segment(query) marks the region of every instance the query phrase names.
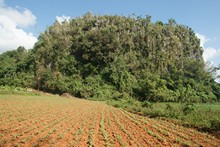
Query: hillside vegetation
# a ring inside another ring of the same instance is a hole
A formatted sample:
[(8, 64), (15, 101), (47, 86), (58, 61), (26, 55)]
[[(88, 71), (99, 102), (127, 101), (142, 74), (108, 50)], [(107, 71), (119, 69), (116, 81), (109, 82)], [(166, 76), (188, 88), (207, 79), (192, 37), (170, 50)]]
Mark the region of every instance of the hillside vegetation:
[(88, 13), (83, 16), (64, 23), (56, 22), (40, 35), (38, 41), (33, 49), (27, 51), (24, 47), (20, 47), (16, 50), (6, 52), (0, 55), (0, 85), (36, 88), (43, 91), (59, 94), (66, 92), (70, 93), (75, 96), (83, 98), (90, 98), (100, 100), (107, 100), (112, 99), (116, 100), (123, 99), (132, 98), (139, 101), (164, 102), (214, 102), (220, 100), (220, 85), (214, 81), (213, 72), (218, 68), (207, 68), (202, 57), (203, 50), (200, 46), (200, 42), (192, 29), (186, 26), (178, 24), (171, 18), (166, 24), (160, 21), (152, 23), (150, 16), (143, 17), (107, 16), (95, 16)]

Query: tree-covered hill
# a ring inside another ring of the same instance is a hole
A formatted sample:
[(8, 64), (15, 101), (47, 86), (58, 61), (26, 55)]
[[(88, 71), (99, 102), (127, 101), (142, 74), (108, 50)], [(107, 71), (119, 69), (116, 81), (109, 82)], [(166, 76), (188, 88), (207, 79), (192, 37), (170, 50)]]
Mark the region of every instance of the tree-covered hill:
[(178, 24), (172, 19), (168, 20), (168, 24), (160, 21), (153, 23), (150, 16), (142, 17), (108, 16), (95, 16), (88, 13), (84, 16), (61, 23), (56, 22), (40, 35), (38, 41), (33, 49), (27, 51), (21, 47), (16, 50), (6, 52), (0, 55), (0, 85), (30, 87), (45, 91), (59, 94), (68, 92), (78, 97), (98, 99), (122, 99), (127, 97), (131, 97), (140, 101), (167, 101), (176, 102), (180, 101), (187, 102), (210, 102), (220, 100), (220, 85), (214, 81), (213, 72), (215, 68), (207, 70), (202, 56), (203, 50), (200, 46), (200, 42), (192, 29), (186, 26)]

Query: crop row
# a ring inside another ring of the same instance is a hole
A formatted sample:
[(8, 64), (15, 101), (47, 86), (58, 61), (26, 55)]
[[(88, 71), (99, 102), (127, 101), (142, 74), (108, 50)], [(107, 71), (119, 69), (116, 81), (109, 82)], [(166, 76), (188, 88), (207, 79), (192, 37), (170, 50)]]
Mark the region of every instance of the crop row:
[(204, 144), (207, 144), (215, 146), (217, 145), (210, 140), (210, 136), (206, 134), (203, 134), (194, 130), (185, 128), (178, 125), (175, 125), (172, 123), (161, 120), (158, 121), (158, 120), (148, 118), (140, 116), (121, 110), (120, 113), (132, 121), (139, 124), (142, 123), (141, 127), (142, 126), (144, 126), (149, 128), (149, 134), (151, 134), (151, 132), (159, 132), (157, 133), (163, 136), (167, 139), (173, 144), (177, 143), (178, 144), (186, 145), (201, 146)]
[[(153, 119), (138, 115), (119, 109), (107, 105), (101, 102), (95, 102), (83, 100), (67, 99), (58, 98), (51, 98), (38, 100), (34, 98), (32, 99), (37, 103), (33, 103), (24, 98), (23, 101), (16, 101), (19, 99), (11, 99), (11, 101), (7, 101), (0, 104), (4, 109), (0, 108), (0, 146), (91, 146), (89, 147), (98, 146), (104, 146), (108, 147), (115, 146), (219, 146), (219, 141), (209, 135), (198, 132), (192, 129), (189, 129), (161, 119)], [(7, 109), (9, 112), (9, 117), (6, 116)], [(28, 103), (31, 106), (27, 106)], [(16, 103), (17, 105), (13, 107)]]

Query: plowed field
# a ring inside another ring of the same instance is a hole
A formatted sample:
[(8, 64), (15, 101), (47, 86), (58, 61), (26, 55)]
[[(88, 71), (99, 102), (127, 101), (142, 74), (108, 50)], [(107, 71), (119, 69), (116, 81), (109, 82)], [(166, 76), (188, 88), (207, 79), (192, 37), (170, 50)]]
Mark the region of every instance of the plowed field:
[(114, 147), (121, 146), (145, 146), (208, 146), (220, 146), (220, 141), (212, 136), (190, 129), (179, 126), (166, 121), (147, 118), (140, 116), (109, 106), (102, 102), (97, 102), (78, 99), (69, 99), (56, 96), (6, 96), (0, 95), (0, 146), (81, 146), (79, 147), (88, 146), (110, 146)]

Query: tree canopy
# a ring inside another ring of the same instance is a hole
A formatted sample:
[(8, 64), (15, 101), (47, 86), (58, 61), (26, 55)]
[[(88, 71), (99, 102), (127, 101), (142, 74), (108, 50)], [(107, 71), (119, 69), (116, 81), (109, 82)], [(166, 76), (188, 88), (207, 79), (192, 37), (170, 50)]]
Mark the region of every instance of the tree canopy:
[(196, 36), (192, 29), (183, 25), (177, 24), (175, 20), (171, 19), (166, 23), (159, 21), (153, 23), (150, 16), (142, 17), (108, 16), (94, 16), (90, 12), (81, 17), (60, 23), (57, 21), (38, 37), (38, 41), (33, 49), (28, 51), (21, 47), (16, 50), (3, 53), (0, 57), (0, 85), (11, 85), (36, 88), (45, 91), (59, 94), (68, 92), (76, 96), (84, 98), (105, 99), (118, 99), (130, 97), (140, 101), (170, 101), (175, 102), (179, 101), (190, 102), (210, 102), (220, 100), (220, 85), (214, 81), (213, 73), (206, 69), (206, 65), (202, 57), (203, 50), (200, 46), (200, 41)]

